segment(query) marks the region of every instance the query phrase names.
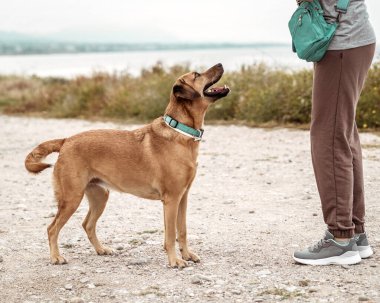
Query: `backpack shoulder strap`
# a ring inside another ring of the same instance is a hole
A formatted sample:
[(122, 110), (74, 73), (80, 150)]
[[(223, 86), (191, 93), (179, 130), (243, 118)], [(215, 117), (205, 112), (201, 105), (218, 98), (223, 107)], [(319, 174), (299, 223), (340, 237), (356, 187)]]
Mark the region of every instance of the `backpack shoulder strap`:
[(345, 14), (346, 13), (350, 3), (350, 0), (338, 0), (338, 2), (336, 6), (336, 10), (337, 12)]

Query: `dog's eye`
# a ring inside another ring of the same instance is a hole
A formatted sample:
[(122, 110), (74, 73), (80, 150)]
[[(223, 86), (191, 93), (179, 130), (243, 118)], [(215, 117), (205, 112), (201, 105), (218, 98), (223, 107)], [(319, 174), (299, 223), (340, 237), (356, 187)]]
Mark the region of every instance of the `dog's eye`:
[(198, 74), (200, 73), (194, 72), (194, 79), (195, 79), (200, 76), (202, 75)]

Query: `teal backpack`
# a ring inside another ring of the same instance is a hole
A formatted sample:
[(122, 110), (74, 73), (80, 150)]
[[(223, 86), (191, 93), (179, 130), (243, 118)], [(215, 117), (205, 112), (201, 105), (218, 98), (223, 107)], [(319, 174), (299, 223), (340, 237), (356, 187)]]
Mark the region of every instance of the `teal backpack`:
[(323, 14), (323, 10), (318, 0), (313, 0), (313, 2), (302, 2), (292, 16), (288, 24), (292, 39), (293, 51), (297, 53), (298, 57), (309, 62), (318, 62), (323, 58), (338, 27), (341, 15), (346, 13), (351, 0), (338, 0), (336, 5), (337, 19), (335, 23), (327, 23), (324, 18)]

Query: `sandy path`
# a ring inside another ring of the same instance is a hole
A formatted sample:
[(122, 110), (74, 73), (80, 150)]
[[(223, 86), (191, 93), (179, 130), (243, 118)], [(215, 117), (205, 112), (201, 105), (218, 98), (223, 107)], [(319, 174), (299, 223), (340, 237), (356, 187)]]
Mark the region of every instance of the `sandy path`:
[[(181, 271), (166, 268), (167, 258), (162, 248), (163, 232), (162, 206), (160, 202), (146, 201), (129, 195), (112, 192), (106, 211), (99, 221), (98, 234), (102, 240), (117, 250), (117, 255), (105, 257), (96, 255), (80, 225), (88, 209), (85, 201), (62, 231), (60, 240), (62, 253), (70, 262), (64, 266), (49, 265), (46, 228), (56, 210), (51, 183), (51, 169), (33, 177), (25, 171), (23, 164), (24, 157), (34, 146), (45, 140), (64, 137), (84, 130), (100, 128), (134, 128), (130, 126), (74, 120), (49, 120), (0, 116), (0, 302), (212, 302), (274, 302), (282, 300), (305, 302), (354, 302), (361, 300), (380, 302), (380, 253), (356, 266), (345, 267), (335, 266), (313, 268), (294, 264), (291, 257), (293, 250), (310, 244), (322, 235), (324, 227), (310, 160), (308, 132), (282, 129), (267, 130), (233, 126), (206, 126), (205, 140), (201, 146), (198, 174), (190, 194), (188, 217), (188, 230), (191, 247), (202, 257), (202, 262)], [(374, 249), (380, 250), (380, 137), (372, 134), (363, 134), (367, 206), (367, 228)]]

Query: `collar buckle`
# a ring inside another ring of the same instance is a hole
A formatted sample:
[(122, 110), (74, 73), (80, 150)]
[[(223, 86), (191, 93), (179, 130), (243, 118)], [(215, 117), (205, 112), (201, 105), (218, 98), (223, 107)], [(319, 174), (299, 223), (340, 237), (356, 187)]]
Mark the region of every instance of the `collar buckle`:
[[(169, 120), (168, 125), (174, 128), (176, 128), (177, 127), (179, 122), (176, 120), (170, 117), (170, 122)], [(171, 123), (174, 122), (173, 124)]]

